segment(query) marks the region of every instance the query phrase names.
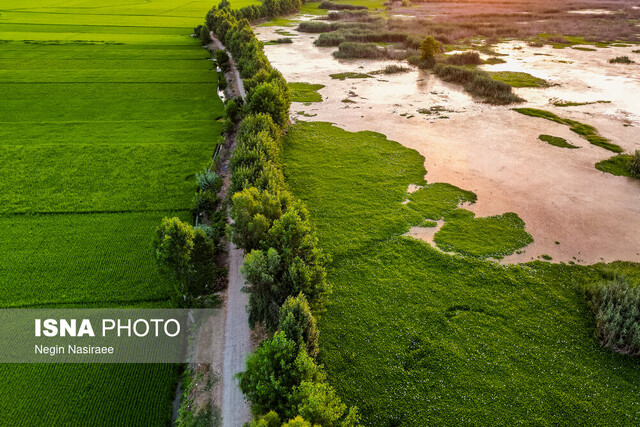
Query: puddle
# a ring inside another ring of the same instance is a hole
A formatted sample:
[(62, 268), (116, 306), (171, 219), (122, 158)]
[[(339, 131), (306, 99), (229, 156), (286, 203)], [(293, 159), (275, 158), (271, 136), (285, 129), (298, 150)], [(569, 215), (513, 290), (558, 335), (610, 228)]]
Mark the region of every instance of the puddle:
[[(293, 44), (264, 46), (271, 63), (282, 72), (286, 80), (325, 84), (321, 91), (324, 101), (309, 108), (294, 103), (292, 111), (305, 110), (317, 115), (311, 118), (297, 116), (299, 120), (329, 121), (349, 131), (371, 130), (385, 134), (389, 138), (417, 151), (425, 157), (428, 182), (446, 182), (477, 193), (478, 202), (466, 208), (482, 217), (515, 211), (526, 223), (526, 228), (536, 241), (524, 253), (507, 258), (512, 262), (527, 261), (545, 253), (555, 261), (591, 263), (621, 259), (640, 262), (640, 181), (606, 174), (595, 169), (594, 163), (611, 157), (613, 153), (592, 145), (562, 125), (516, 113), (508, 106), (494, 106), (477, 103), (458, 86), (444, 83), (427, 72), (414, 69), (410, 72), (359, 79), (333, 80), (328, 74), (347, 72), (368, 73), (398, 62), (365, 60), (338, 61), (330, 55), (337, 48), (318, 48), (312, 44), (318, 35), (301, 33)], [(495, 50), (510, 55), (501, 57), (508, 63), (482, 66), (486, 70), (522, 71), (548, 80), (553, 86), (546, 88), (523, 88), (514, 90), (528, 101), (524, 106), (549, 110), (559, 115), (593, 125), (606, 137), (629, 152), (640, 148), (640, 65), (623, 66), (607, 63), (610, 58), (623, 55), (631, 56), (634, 47), (613, 47), (588, 52), (572, 49), (534, 48), (521, 41), (499, 44)], [(571, 150), (550, 146), (537, 139), (543, 133), (561, 137), (581, 149)], [(551, 98), (577, 102), (604, 100), (612, 102), (562, 108), (548, 104)], [(276, 27), (256, 28), (260, 40), (272, 40)], [(432, 106), (449, 111), (438, 114), (419, 114), (418, 110), (431, 111)], [(348, 97), (353, 103), (341, 102)]]
[(589, 14), (598, 15), (608, 15), (616, 13), (617, 12), (605, 9), (581, 9), (577, 10), (573, 10), (567, 12), (569, 13), (576, 14), (584, 14), (591, 15)]

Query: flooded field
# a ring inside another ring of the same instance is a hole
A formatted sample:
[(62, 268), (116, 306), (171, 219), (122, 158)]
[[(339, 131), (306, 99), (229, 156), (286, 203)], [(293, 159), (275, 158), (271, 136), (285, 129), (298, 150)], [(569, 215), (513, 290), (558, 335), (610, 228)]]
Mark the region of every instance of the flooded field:
[[(299, 33), (292, 27), (255, 27), (261, 41), (277, 39), (286, 31), (294, 43), (264, 46), (271, 64), (281, 71), (288, 82), (305, 82), (325, 85), (320, 91), (324, 101), (310, 104), (294, 103), (291, 109), (294, 119), (332, 122), (349, 131), (373, 130), (424, 155), (428, 182), (446, 182), (478, 194), (478, 203), (465, 207), (481, 217), (515, 211), (526, 223), (526, 229), (535, 239), (522, 253), (505, 258), (504, 262), (523, 262), (548, 254), (555, 261), (590, 263), (619, 260), (640, 261), (640, 180), (612, 175), (594, 169), (595, 163), (611, 157), (614, 153), (590, 144), (566, 126), (515, 112), (512, 106), (494, 106), (477, 102), (458, 86), (443, 82), (429, 72), (414, 68), (403, 73), (342, 80), (330, 78), (330, 74), (347, 72), (370, 73), (397, 62), (370, 60), (337, 60), (331, 55), (335, 48), (313, 46), (316, 34)], [(547, 80), (549, 87), (513, 89), (526, 102), (517, 106), (539, 108), (594, 126), (600, 134), (630, 153), (640, 147), (640, 54), (631, 52), (638, 46), (624, 46), (581, 50), (572, 48), (532, 47), (519, 40), (495, 45), (505, 63), (480, 66), (487, 71), (520, 71)], [(552, 146), (538, 139), (541, 133), (564, 138), (580, 149), (569, 149)], [(637, 63), (626, 65), (609, 63), (609, 58), (628, 56)], [(561, 107), (552, 104), (560, 101), (591, 104)]]

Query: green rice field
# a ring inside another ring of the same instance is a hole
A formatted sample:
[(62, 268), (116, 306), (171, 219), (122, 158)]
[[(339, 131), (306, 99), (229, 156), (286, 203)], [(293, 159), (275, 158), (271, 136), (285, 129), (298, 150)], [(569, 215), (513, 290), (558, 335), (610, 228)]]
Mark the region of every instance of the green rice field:
[[(152, 232), (164, 216), (177, 216), (189, 221), (191, 204), (196, 188), (194, 174), (209, 164), (221, 132), (222, 103), (217, 96), (217, 78), (208, 53), (190, 35), (214, 2), (154, 0), (141, 2), (98, 0), (90, 1), (4, 0), (0, 7), (0, 195), (0, 307), (166, 307), (169, 303), (169, 285), (157, 272), (151, 249)], [(171, 365), (0, 365), (0, 425), (168, 425), (178, 369)]]

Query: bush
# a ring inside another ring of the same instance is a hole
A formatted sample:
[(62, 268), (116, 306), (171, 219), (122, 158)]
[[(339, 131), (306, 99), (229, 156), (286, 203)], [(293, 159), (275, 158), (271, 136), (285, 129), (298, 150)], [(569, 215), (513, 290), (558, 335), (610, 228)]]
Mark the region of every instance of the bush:
[(195, 216), (202, 214), (206, 214), (208, 217), (212, 216), (214, 212), (218, 209), (220, 200), (214, 191), (205, 191), (196, 193), (193, 202), (193, 212)]
[(334, 31), (339, 27), (333, 23), (328, 23), (320, 21), (302, 21), (298, 26), (297, 30), (301, 32), (314, 33), (322, 33)]
[(449, 55), (446, 58), (446, 63), (450, 65), (478, 65), (483, 63), (478, 52), (464, 52), (464, 53)]
[(607, 282), (598, 284), (588, 291), (596, 319), (596, 325), (601, 344), (621, 353), (636, 356), (640, 355), (640, 287), (631, 285), (624, 276), (616, 275), (613, 279)]
[(618, 56), (620, 57), (616, 57), (609, 60), (610, 63), (633, 64), (631, 63), (635, 63), (627, 56)]
[(369, 9), (365, 6), (346, 4), (340, 4), (331, 2), (327, 0), (323, 0), (318, 7), (318, 9), (341, 10), (366, 10)]
[(222, 179), (214, 172), (208, 169), (203, 172), (196, 174), (196, 180), (198, 187), (200, 191), (212, 191), (217, 193), (220, 189), (222, 185)]
[(485, 102), (496, 104), (508, 104), (524, 101), (512, 93), (512, 88), (508, 84), (494, 80), (486, 73), (482, 71), (469, 69), (457, 66), (437, 64), (434, 69), (434, 73), (445, 81), (454, 83), (464, 85), (466, 91), (473, 95), (485, 98)]
[(333, 47), (338, 46), (346, 41), (345, 37), (341, 33), (332, 32), (328, 33), (319, 34), (321, 35), (314, 41), (314, 45), (321, 47)]
[(345, 59), (350, 58), (370, 58), (372, 59), (385, 57), (385, 50), (380, 48), (376, 43), (366, 43), (346, 42), (339, 45), (338, 51), (334, 52), (333, 56), (337, 58), (341, 58)]
[(631, 173), (636, 176), (640, 177), (640, 150), (636, 150), (630, 164)]
[(411, 70), (409, 68), (394, 64), (391, 64), (380, 70), (376, 72), (372, 73), (373, 74), (393, 74), (405, 72), (406, 72)]

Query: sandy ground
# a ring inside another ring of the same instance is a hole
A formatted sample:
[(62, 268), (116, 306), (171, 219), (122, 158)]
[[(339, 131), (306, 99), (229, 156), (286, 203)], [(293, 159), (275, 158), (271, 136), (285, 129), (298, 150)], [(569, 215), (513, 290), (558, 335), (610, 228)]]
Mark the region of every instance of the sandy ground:
[[(478, 202), (468, 208), (481, 217), (514, 211), (525, 220), (527, 230), (536, 240), (521, 254), (508, 257), (505, 262), (527, 261), (548, 253), (556, 261), (588, 263), (618, 260), (640, 261), (640, 181), (596, 171), (594, 164), (615, 154), (592, 145), (564, 126), (541, 119), (524, 116), (509, 109), (477, 103), (457, 86), (444, 83), (428, 73), (414, 69), (407, 73), (364, 79), (334, 80), (328, 75), (346, 71), (365, 72), (375, 71), (392, 62), (365, 60), (338, 61), (330, 55), (336, 48), (318, 48), (313, 45), (316, 35), (299, 33), (287, 26), (286, 31), (296, 34), (293, 44), (264, 46), (270, 61), (288, 81), (325, 84), (320, 91), (325, 101), (308, 105), (293, 103), (292, 111), (316, 115), (311, 117), (293, 114), (299, 120), (328, 121), (350, 131), (371, 130), (379, 132), (424, 155), (428, 182), (447, 182), (478, 194)], [(542, 108), (595, 126), (601, 134), (630, 152), (640, 147), (640, 64), (626, 65), (607, 63), (610, 58), (626, 54), (640, 63), (640, 55), (630, 52), (638, 47), (615, 47), (589, 52), (572, 49), (532, 48), (521, 42), (499, 44), (496, 50), (505, 54), (506, 64), (484, 66), (487, 70), (524, 71), (545, 79), (554, 85), (548, 88), (515, 89), (517, 93), (529, 101), (521, 106)], [(581, 149), (572, 150), (551, 146), (537, 139), (543, 133), (563, 137)], [(552, 98), (583, 102), (605, 100), (612, 103), (560, 108), (549, 104)], [(279, 27), (257, 27), (258, 38), (265, 41), (281, 37), (274, 32)], [(417, 109), (441, 106), (447, 111), (436, 114), (418, 114)], [(342, 103), (347, 98), (356, 103)]]

